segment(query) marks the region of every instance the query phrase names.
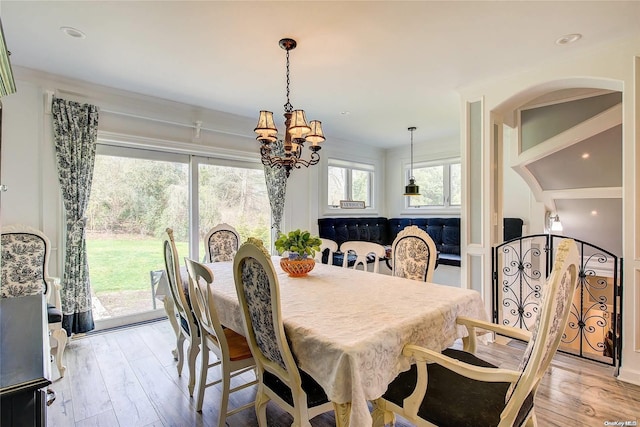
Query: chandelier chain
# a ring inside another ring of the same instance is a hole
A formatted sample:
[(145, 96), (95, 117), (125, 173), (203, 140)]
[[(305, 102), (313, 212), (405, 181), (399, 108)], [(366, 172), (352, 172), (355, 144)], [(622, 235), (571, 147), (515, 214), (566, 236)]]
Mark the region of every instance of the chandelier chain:
[(289, 69), (290, 67), (289, 54), (289, 50), (286, 50), (286, 95), (287, 101), (285, 105), (284, 103), (284, 108), (285, 112), (291, 112), (293, 111), (293, 107), (291, 103), (290, 102), (290, 73)]
[(410, 165), (410, 178), (413, 179), (414, 179), (413, 172), (413, 132), (414, 130), (410, 128), (411, 136), (411, 146)]

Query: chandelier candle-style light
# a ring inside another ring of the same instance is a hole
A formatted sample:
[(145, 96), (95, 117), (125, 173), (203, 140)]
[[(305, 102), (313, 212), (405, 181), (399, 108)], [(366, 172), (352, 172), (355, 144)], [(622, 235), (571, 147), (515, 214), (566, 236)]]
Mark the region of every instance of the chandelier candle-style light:
[(405, 191), (404, 196), (420, 196), (419, 190), (419, 186), (415, 184), (415, 179), (413, 175), (413, 133), (416, 129), (416, 127), (409, 127), (408, 129), (411, 133), (411, 152), (410, 165), (409, 184), (405, 186)]
[[(280, 156), (273, 153), (273, 143), (279, 140), (276, 136), (278, 132), (273, 119), (273, 112), (261, 110), (257, 126), (254, 130), (257, 135), (256, 139), (262, 143), (260, 149), (262, 163), (267, 166), (285, 168), (287, 178), (293, 168), (299, 169), (303, 166), (307, 167), (317, 164), (320, 158), (318, 151), (322, 148), (319, 144), (325, 141), (320, 121), (314, 120), (307, 124), (304, 110), (294, 110), (289, 98), (290, 94), (289, 59), (289, 52), (297, 46), (296, 40), (286, 38), (279, 41), (280, 47), (286, 51), (286, 97), (287, 101), (284, 105), (285, 132), (283, 144), (284, 154)], [(311, 155), (309, 160), (301, 158), (304, 142), (308, 142)]]

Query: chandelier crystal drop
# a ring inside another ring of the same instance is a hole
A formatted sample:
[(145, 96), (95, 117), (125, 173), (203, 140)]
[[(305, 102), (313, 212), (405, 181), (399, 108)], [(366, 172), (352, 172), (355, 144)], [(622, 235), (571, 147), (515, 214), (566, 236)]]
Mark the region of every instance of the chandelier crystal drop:
[[(320, 144), (325, 140), (320, 121), (314, 120), (308, 123), (304, 110), (294, 110), (290, 100), (290, 73), (289, 52), (297, 47), (297, 42), (292, 39), (286, 38), (279, 41), (280, 47), (286, 51), (286, 101), (284, 105), (285, 129), (284, 140), (280, 139), (284, 152), (281, 156), (274, 153), (274, 145), (279, 139), (277, 135), (278, 131), (274, 123), (273, 112), (264, 110), (260, 111), (258, 123), (254, 130), (257, 135), (256, 139), (261, 143), (260, 150), (262, 164), (266, 166), (285, 168), (287, 178), (293, 168), (309, 167), (318, 163), (321, 157), (318, 152), (321, 148)], [(311, 153), (309, 160), (302, 159), (302, 150), (306, 142)]]

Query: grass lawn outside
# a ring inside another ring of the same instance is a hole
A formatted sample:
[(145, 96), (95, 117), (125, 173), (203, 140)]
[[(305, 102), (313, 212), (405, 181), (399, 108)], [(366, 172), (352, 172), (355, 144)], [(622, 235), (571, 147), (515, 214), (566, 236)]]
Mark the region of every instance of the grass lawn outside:
[[(95, 319), (131, 314), (154, 309), (151, 297), (150, 271), (164, 269), (162, 238), (142, 238), (140, 236), (87, 233), (87, 246), (90, 280), (93, 293), (98, 300), (93, 305), (98, 308), (94, 314)], [(188, 255), (188, 242), (176, 242), (177, 250), (181, 257)]]

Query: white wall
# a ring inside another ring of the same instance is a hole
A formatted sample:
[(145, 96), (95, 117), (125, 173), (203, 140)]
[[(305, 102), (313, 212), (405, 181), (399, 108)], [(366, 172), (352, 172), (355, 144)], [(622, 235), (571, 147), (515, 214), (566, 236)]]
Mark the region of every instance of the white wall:
[(520, 218), (524, 220), (523, 235), (540, 233), (544, 232), (543, 222), (536, 219), (544, 216), (544, 205), (536, 201), (534, 196), (524, 179), (511, 167), (511, 156), (518, 153), (518, 142), (515, 133), (515, 129), (506, 127), (504, 131), (503, 158), (503, 198), (502, 203), (503, 217), (508, 218)]
[[(638, 234), (640, 223), (638, 192), (640, 183), (636, 176), (637, 171), (640, 166), (638, 131), (637, 124), (640, 93), (640, 71), (633, 68), (640, 66), (640, 37), (624, 40), (586, 52), (569, 53), (560, 61), (545, 64), (518, 75), (461, 89), (462, 102), (483, 98), (485, 110), (485, 131), (483, 143), (487, 147), (492, 136), (490, 131), (493, 120), (502, 120), (513, 125), (515, 108), (547, 92), (570, 87), (592, 87), (615, 90), (623, 90), (623, 196), (623, 257), (625, 261), (623, 301), (623, 349), (620, 379), (640, 384), (640, 264)], [(484, 259), (485, 267), (482, 279), (486, 285), (490, 287), (490, 259)], [(486, 197), (482, 208), (484, 215), (490, 215), (491, 209)], [(483, 248), (490, 248), (493, 243), (485, 237), (482, 242)], [(489, 183), (483, 183), (483, 190), (489, 194), (492, 190)]]
[(55, 163), (55, 154), (53, 145), (44, 141), (52, 135), (51, 124), (45, 129), (43, 112), (44, 108), (40, 88), (34, 84), (16, 79), (17, 93), (3, 98), (2, 176), (0, 180), (9, 190), (2, 194), (2, 214), (1, 223), (5, 225), (20, 223), (42, 230), (47, 234), (52, 243), (49, 273), (58, 277), (60, 270), (59, 242), (62, 206)]

